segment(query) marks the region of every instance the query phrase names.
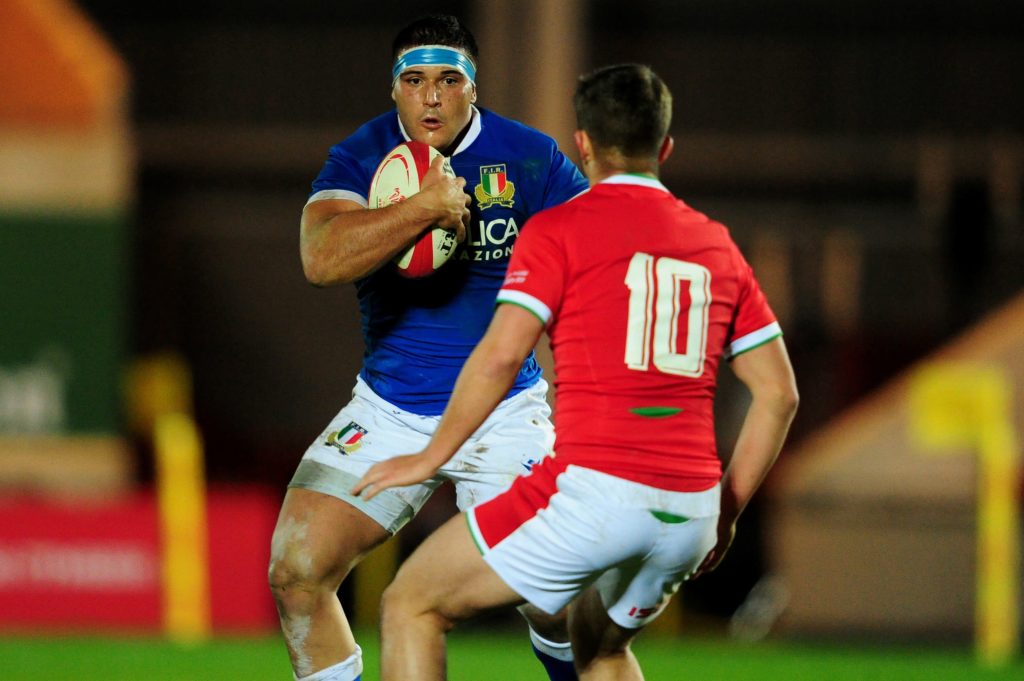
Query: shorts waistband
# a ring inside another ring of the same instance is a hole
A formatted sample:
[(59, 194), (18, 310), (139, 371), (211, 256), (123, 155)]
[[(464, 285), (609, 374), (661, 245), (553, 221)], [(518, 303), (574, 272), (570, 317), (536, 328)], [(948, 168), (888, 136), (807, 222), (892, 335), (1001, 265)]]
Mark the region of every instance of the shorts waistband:
[[(408, 411), (388, 401), (376, 393), (361, 375), (357, 375), (355, 385), (352, 392), (353, 396), (364, 400), (383, 410), (404, 418), (416, 418), (436, 422), (440, 420), (440, 416), (429, 416), (416, 414)], [(544, 378), (539, 378), (536, 383), (528, 387), (516, 394), (501, 401), (495, 411), (501, 410), (503, 406), (519, 399), (527, 400), (541, 398), (546, 400), (548, 385)]]

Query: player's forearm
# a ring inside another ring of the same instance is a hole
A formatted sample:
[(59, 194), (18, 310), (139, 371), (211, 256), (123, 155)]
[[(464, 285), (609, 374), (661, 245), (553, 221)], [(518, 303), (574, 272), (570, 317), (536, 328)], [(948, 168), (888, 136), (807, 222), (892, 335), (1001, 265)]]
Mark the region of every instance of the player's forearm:
[(798, 400), (796, 392), (780, 392), (771, 396), (755, 396), (742, 427), (729, 465), (722, 480), (722, 514), (734, 520), (741, 514), (761, 484), (774, 463), (782, 446), (797, 408)]
[(308, 216), (304, 211), (300, 236), (300, 249), (305, 276), (310, 283), (319, 286), (348, 283), (366, 276), (391, 259), (434, 222), (436, 213), (412, 199), (380, 209), (342, 211), (330, 216)]

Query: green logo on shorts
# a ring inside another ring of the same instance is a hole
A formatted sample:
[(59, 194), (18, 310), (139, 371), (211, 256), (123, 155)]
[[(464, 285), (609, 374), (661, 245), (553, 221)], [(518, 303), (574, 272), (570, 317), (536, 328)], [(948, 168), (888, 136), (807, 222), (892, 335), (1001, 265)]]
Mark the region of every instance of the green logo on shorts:
[(348, 424), (344, 429), (330, 433), (327, 438), (325, 444), (338, 448), (341, 453), (345, 455), (353, 453), (361, 447), (361, 438), (369, 432), (354, 421)]

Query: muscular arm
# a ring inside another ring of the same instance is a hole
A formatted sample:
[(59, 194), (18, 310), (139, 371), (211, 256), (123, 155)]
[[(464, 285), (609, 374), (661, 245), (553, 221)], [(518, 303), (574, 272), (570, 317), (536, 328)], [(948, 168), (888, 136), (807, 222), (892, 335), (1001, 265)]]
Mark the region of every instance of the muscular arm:
[(774, 463), (781, 448), (797, 408), (799, 399), (793, 371), (781, 337), (738, 356), (731, 362), (735, 374), (751, 391), (752, 401), (744, 420), (731, 460), (722, 480), (721, 514), (718, 525), (718, 542), (696, 573), (712, 571), (720, 562), (731, 544), (735, 531), (736, 522)]
[(353, 489), (353, 493), (368, 499), (389, 487), (413, 484), (433, 476), (456, 452), (482, 424), (509, 391), (524, 360), (536, 344), (543, 329), (543, 323), (530, 312), (514, 304), (500, 304), (497, 309), (488, 330), (463, 367), (456, 382), (453, 393), (435, 433), (426, 448), (417, 455), (394, 458), (374, 465)]
[(369, 274), (396, 255), (426, 229), (434, 225), (457, 231), (459, 242), (464, 238), (470, 197), (463, 191), (465, 179), (447, 177), (440, 171), (441, 159), (437, 159), (425, 177), (421, 191), (403, 202), (379, 209), (369, 210), (352, 201), (336, 199), (315, 201), (304, 207), (300, 225), (300, 252), (304, 274), (310, 283), (320, 286), (352, 282)]

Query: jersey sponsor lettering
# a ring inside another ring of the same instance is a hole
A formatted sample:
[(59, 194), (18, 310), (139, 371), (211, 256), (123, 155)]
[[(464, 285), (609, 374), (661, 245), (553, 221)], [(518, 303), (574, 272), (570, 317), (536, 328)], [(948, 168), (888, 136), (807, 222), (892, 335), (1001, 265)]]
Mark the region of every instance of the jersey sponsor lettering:
[(476, 229), (471, 229), (467, 241), (470, 246), (483, 247), (502, 245), (507, 243), (510, 239), (514, 241), (519, 233), (519, 228), (514, 218), (498, 219), (489, 221), (479, 220)]
[(510, 246), (484, 250), (463, 251), (459, 257), (460, 260), (471, 260), (477, 262), (484, 262), (510, 259), (513, 251), (513, 246)]
[(475, 226), (470, 228), (464, 248), (459, 257), (462, 260), (469, 260), (477, 262), (483, 262), (509, 259), (513, 251), (514, 240), (519, 236), (519, 228), (514, 218), (500, 218), (488, 221), (480, 219)]

